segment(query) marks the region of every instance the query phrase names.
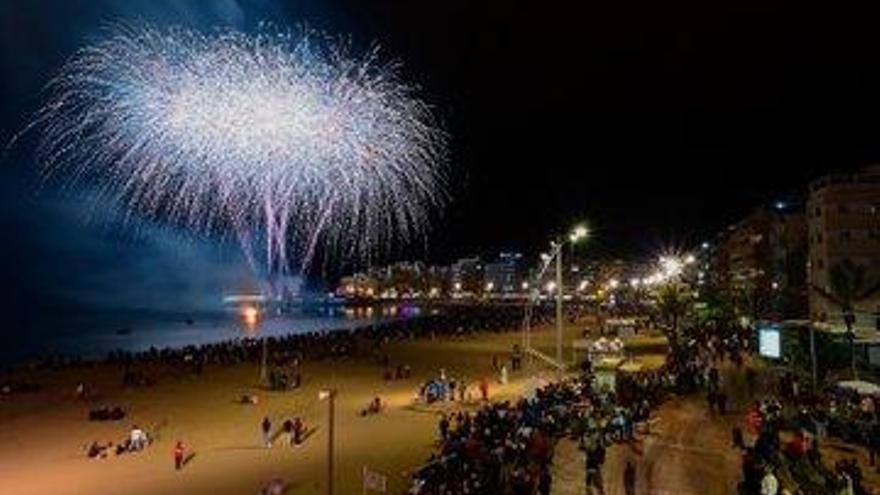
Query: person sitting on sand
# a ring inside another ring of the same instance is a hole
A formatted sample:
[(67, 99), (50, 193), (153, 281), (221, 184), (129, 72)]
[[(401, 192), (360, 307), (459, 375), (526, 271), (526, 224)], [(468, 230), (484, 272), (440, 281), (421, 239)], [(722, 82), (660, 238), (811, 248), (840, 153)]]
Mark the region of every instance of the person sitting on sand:
[(377, 413), (381, 412), (382, 407), (382, 403), (380, 397), (376, 396), (371, 402), (368, 408), (369, 412), (373, 414), (377, 414)]
[(109, 454), (109, 450), (112, 446), (112, 442), (106, 445), (102, 445), (95, 441), (87, 448), (87, 456), (92, 459), (103, 459), (107, 458)]
[(89, 421), (108, 421), (112, 420), (117, 421), (123, 419), (125, 416), (125, 411), (120, 406), (116, 406), (111, 409), (108, 405), (104, 405), (100, 407), (89, 411)]
[(118, 456), (128, 452), (132, 452), (130, 438), (125, 438), (123, 441), (117, 444), (115, 450), (115, 454)]
[(135, 451), (135, 452), (143, 450), (147, 445), (149, 441), (146, 433), (140, 428), (134, 424), (130, 433), (130, 442), (129, 446), (131, 451)]
[(380, 397), (376, 396), (368, 405), (365, 409), (361, 410), (361, 416), (364, 417), (368, 415), (377, 414), (381, 412), (382, 407), (382, 403)]

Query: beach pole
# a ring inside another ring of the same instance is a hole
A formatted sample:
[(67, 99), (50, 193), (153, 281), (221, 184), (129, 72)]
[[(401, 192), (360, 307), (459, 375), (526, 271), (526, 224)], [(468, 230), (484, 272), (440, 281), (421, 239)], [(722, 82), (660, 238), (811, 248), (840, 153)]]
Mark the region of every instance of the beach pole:
[(327, 495), (333, 495), (334, 491), (333, 487), (334, 475), (334, 446), (335, 424), (335, 399), (337, 394), (337, 390), (333, 389), (319, 391), (319, 400), (328, 399), (328, 442), (327, 453), (328, 457), (327, 486)]
[(560, 367), (563, 362), (563, 293), (564, 291), (562, 270), (563, 264), (562, 259), (563, 245), (561, 239), (556, 245), (556, 304), (556, 359)]

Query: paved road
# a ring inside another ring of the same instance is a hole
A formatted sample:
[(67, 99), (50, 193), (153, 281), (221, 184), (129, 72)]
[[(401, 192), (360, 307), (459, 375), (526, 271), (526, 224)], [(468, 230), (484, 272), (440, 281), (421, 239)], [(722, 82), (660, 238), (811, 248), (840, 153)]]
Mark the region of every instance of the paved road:
[[(640, 438), (636, 445), (616, 445), (609, 450), (603, 473), (606, 495), (623, 494), (622, 477), (626, 459), (633, 459), (637, 467), (637, 495), (728, 495), (735, 492), (736, 485), (740, 478), (740, 460), (738, 452), (730, 446), (730, 430), (732, 423), (742, 417), (742, 394), (733, 394), (736, 409), (725, 417), (711, 414), (701, 397), (678, 398), (664, 404), (655, 415), (657, 419), (651, 435)], [(553, 467), (554, 473), (553, 493), (557, 495), (585, 495), (583, 453), (578, 450), (576, 442), (566, 439), (557, 446)], [(726, 386), (740, 390), (739, 377), (727, 372)]]

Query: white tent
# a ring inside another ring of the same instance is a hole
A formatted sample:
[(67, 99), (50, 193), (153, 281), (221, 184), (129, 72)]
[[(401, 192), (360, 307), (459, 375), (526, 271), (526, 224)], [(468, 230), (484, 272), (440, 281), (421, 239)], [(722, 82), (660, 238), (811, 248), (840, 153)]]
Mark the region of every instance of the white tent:
[(862, 395), (880, 395), (880, 387), (876, 384), (869, 382), (857, 380), (853, 380), (849, 381), (842, 381), (837, 383), (838, 387), (849, 389), (853, 390)]

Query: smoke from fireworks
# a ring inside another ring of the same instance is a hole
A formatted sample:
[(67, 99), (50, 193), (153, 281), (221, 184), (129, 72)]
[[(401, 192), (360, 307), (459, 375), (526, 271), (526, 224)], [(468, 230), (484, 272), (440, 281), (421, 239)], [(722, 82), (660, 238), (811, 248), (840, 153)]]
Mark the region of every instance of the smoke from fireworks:
[(305, 28), (294, 32), (261, 28), (256, 35), (227, 30), (205, 34), (182, 28), (162, 29), (141, 25), (114, 28), (105, 39), (78, 51), (48, 86), (48, 100), (32, 124), (41, 130), (37, 156), (47, 172), (76, 180), (98, 181), (104, 191), (142, 214), (202, 231), (235, 233), (249, 260), (271, 273), (283, 272), (293, 262), (306, 269), (318, 249), (346, 256), (369, 256), (400, 242), (423, 235), (429, 213), (443, 203), (447, 136), (436, 124), (429, 107), (416, 95), (416, 88), (401, 81), (397, 64), (380, 62), (376, 48), (356, 57), (345, 42)]

